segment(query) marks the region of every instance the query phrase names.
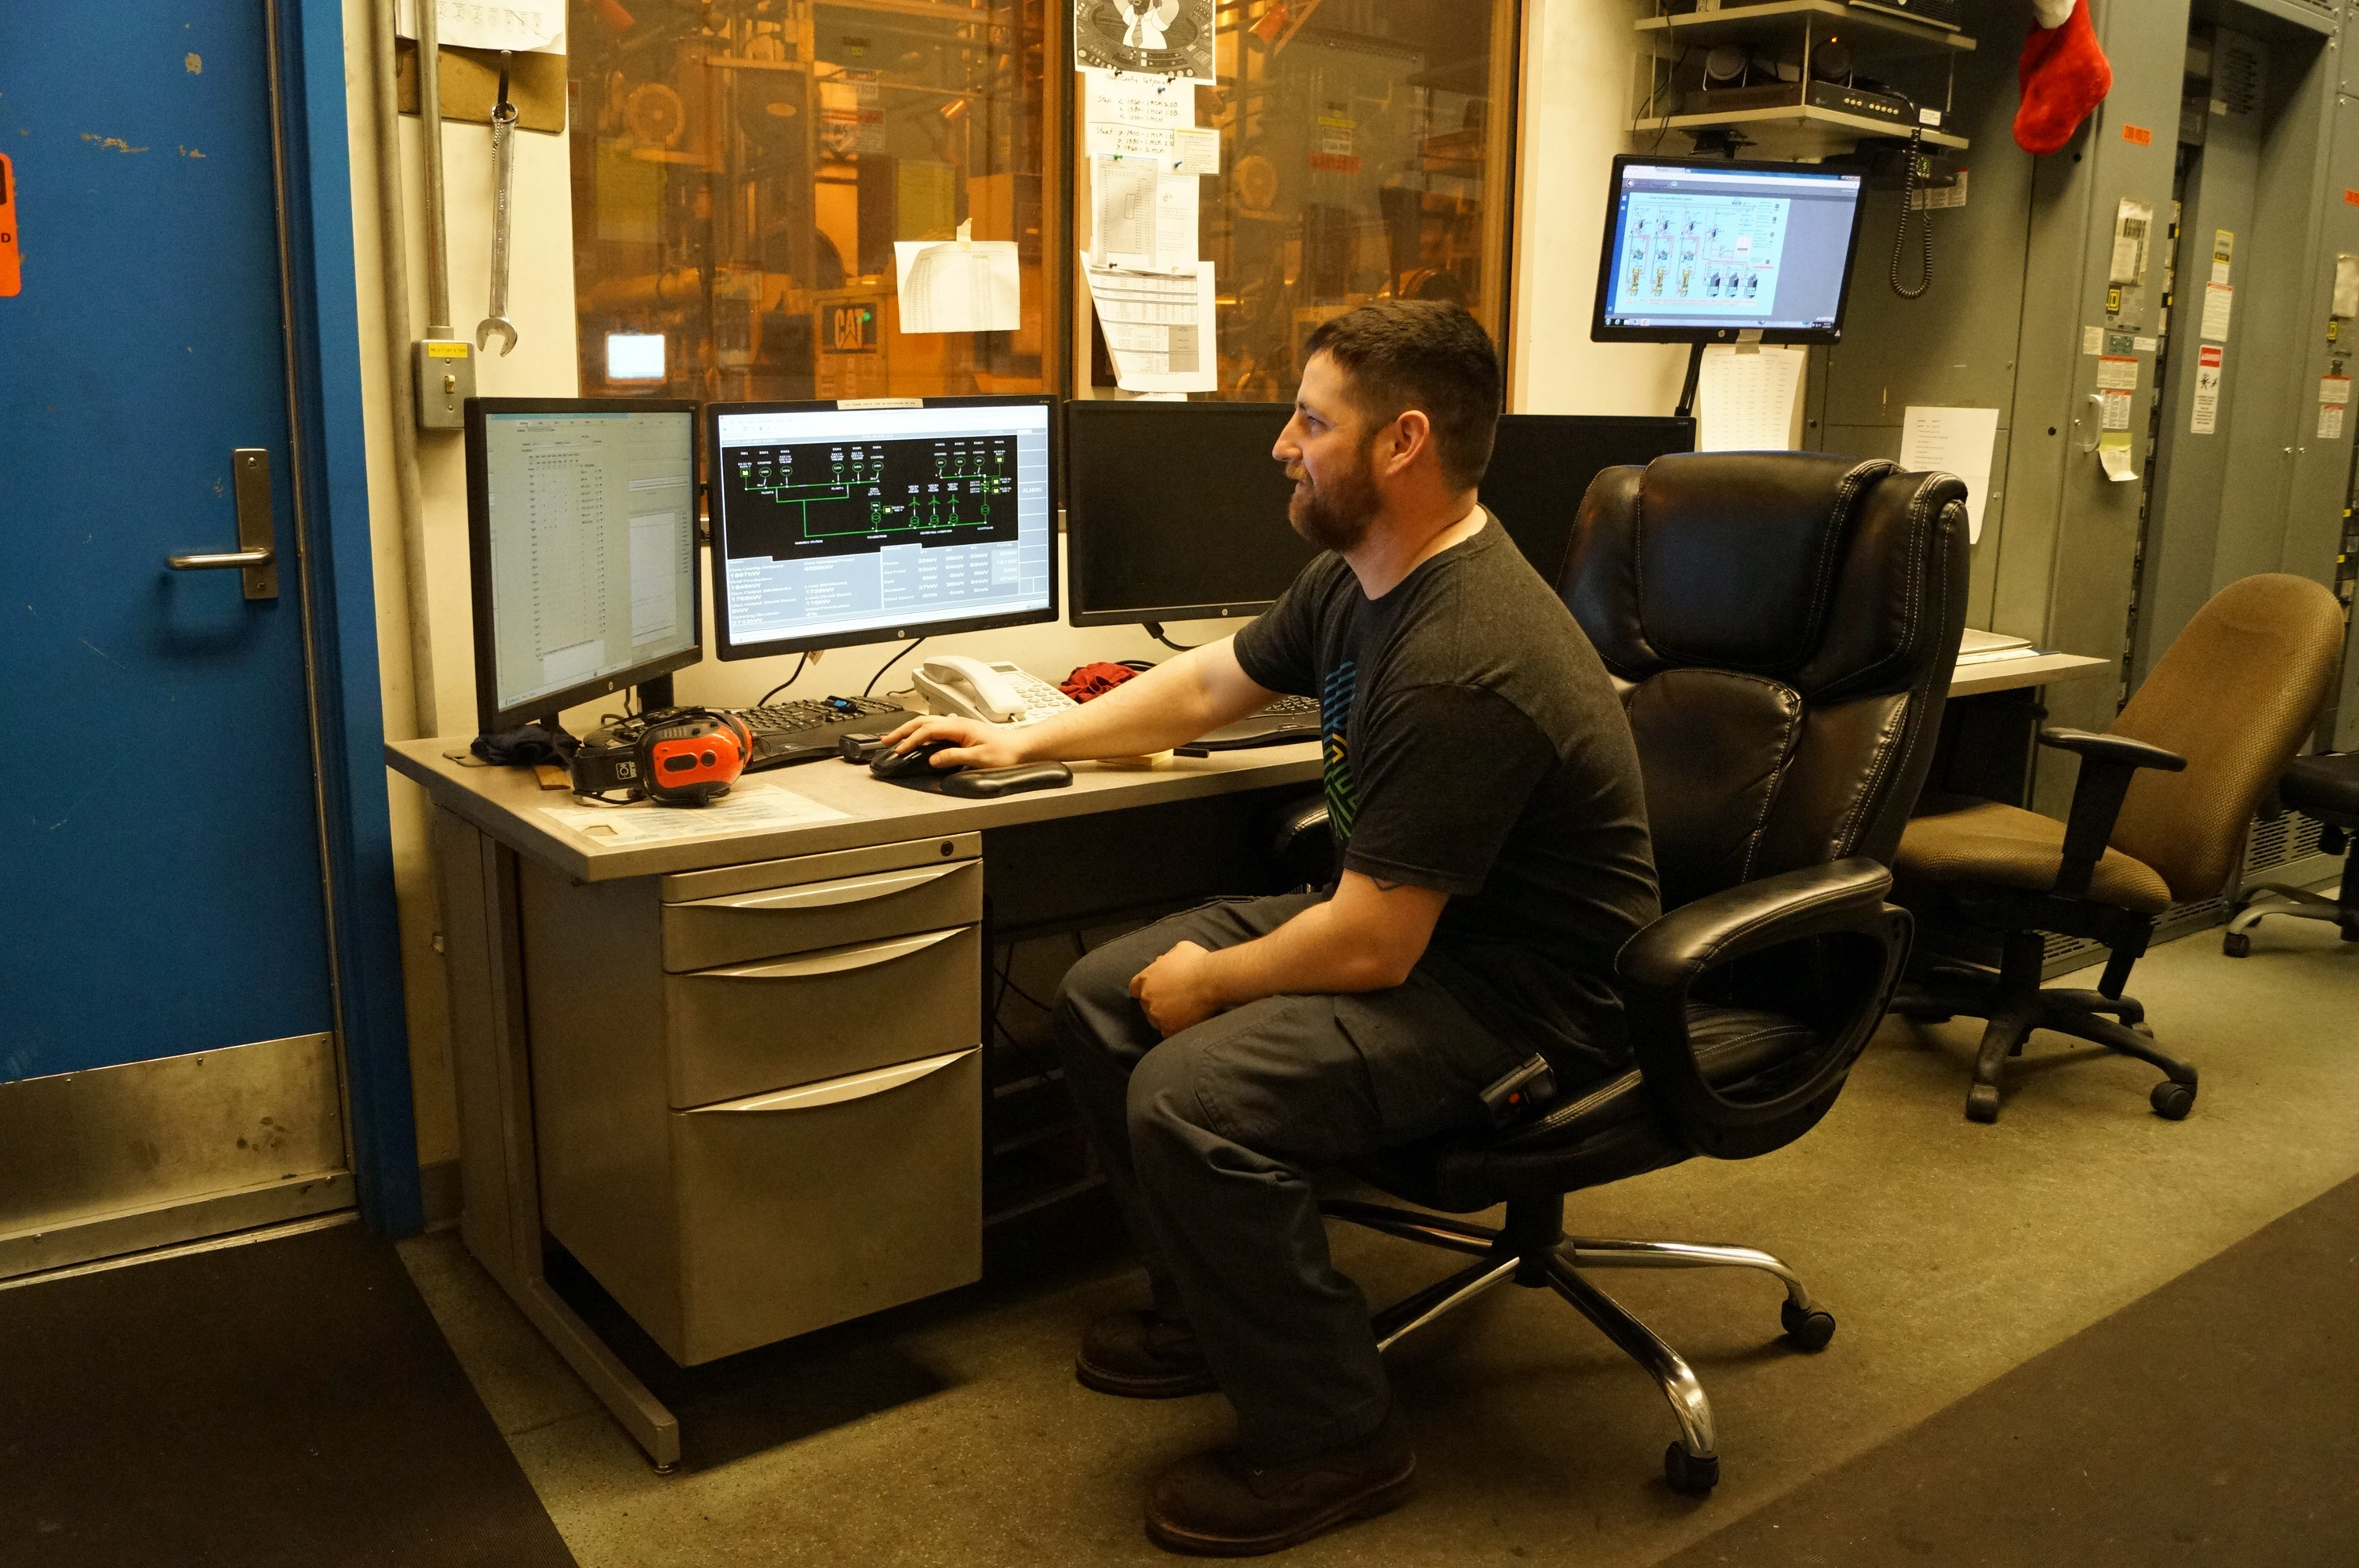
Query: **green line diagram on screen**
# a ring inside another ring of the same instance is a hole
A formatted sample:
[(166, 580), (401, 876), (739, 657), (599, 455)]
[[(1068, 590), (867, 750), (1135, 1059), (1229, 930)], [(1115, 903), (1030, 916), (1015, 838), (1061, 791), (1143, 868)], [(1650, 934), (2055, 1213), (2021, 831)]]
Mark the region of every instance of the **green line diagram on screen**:
[(799, 510), (799, 535), (804, 539), (962, 528), (987, 530), (994, 526), (994, 499), (1013, 493), (1016, 487), (1016, 439), (1011, 436), (965, 439), (827, 443), (740, 450), (732, 455), (738, 490), (745, 499)]

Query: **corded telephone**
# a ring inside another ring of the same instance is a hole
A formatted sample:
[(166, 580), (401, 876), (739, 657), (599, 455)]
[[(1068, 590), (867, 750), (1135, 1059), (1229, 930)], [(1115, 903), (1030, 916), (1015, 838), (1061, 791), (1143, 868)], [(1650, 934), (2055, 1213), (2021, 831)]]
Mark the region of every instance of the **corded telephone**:
[(986, 662), (965, 656), (942, 655), (922, 661), (914, 676), (915, 686), (935, 713), (981, 719), (995, 723), (1033, 722), (1075, 704), (1056, 687), (1007, 661)]

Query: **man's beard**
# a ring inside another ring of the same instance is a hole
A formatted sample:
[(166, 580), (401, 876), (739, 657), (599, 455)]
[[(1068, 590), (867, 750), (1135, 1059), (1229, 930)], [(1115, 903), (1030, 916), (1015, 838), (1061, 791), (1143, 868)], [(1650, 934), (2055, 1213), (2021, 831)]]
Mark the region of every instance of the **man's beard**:
[(1358, 547), (1368, 533), (1380, 505), (1373, 471), (1372, 441), (1362, 448), (1352, 469), (1331, 476), (1324, 483), (1301, 487), (1305, 470), (1291, 470), (1299, 487), (1289, 502), (1289, 522), (1298, 534), (1320, 549), (1346, 554)]

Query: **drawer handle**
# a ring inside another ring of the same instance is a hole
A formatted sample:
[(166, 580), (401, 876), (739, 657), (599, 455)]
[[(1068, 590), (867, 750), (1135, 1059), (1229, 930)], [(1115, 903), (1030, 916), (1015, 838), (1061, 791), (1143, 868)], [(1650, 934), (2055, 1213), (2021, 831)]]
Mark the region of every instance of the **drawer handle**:
[(691, 907), (756, 911), (817, 908), (874, 900), (925, 884), (961, 871), (974, 863), (970, 860), (900, 872), (736, 895), (701, 901)]
[(857, 970), (879, 966), (944, 942), (970, 928), (962, 926), (875, 943), (825, 950), (819, 953), (767, 962), (711, 969), (686, 978), (697, 979), (743, 979), (764, 980), (801, 979)]
[(730, 1102), (696, 1108), (687, 1115), (766, 1113), (810, 1109), (877, 1096), (922, 1078), (976, 1054), (973, 1048), (873, 1071)]

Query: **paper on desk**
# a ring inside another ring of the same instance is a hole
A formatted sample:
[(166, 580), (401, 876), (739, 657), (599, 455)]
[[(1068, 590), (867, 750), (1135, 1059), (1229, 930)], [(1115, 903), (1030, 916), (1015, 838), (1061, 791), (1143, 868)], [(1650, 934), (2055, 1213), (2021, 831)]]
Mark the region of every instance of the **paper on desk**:
[(1970, 543), (1978, 541), (1982, 527), (1994, 452), (1997, 409), (1911, 406), (1905, 408), (1899, 464), (1910, 472), (1943, 471), (1954, 474), (1966, 484)]
[(609, 847), (636, 846), (718, 834), (776, 829), (849, 818), (851, 815), (793, 791), (758, 781), (740, 780), (720, 802), (700, 808), (661, 806), (644, 802), (627, 806), (550, 806), (538, 808), (565, 827), (599, 845)]
[(971, 241), (971, 223), (961, 223), (956, 241), (895, 242), (901, 331), (908, 332), (1014, 331), (1021, 329), (1019, 251), (1016, 241)]
[(1705, 348), (1699, 383), (1701, 414), (1698, 450), (1767, 450), (1789, 449), (1806, 351), (1799, 348), (1712, 345)]
[(1139, 392), (1200, 392), (1214, 390), (1217, 377), (1216, 347), (1213, 337), (1214, 266), (1208, 259), (1182, 270), (1158, 271), (1094, 265), (1085, 254), (1081, 258), (1094, 309), (1115, 367), (1118, 386)]

